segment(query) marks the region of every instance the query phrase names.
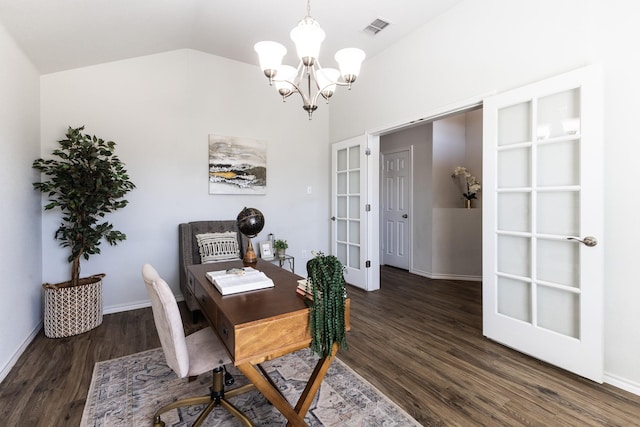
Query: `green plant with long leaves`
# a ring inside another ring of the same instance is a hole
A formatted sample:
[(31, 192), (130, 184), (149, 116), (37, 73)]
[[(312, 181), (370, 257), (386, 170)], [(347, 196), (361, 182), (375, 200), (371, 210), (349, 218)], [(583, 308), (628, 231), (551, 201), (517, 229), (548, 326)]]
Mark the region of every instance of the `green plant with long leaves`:
[(344, 276), (344, 267), (337, 257), (331, 255), (327, 256), (319, 253), (307, 262), (308, 279), (311, 283), (311, 289), (312, 299), (307, 300), (310, 310), (310, 326), (312, 338), (311, 350), (321, 357), (331, 356), (333, 344), (338, 343), (340, 347), (347, 348), (345, 314), (346, 292)]
[(76, 286), (79, 282), (81, 257), (87, 260), (93, 255), (100, 253), (100, 244), (103, 238), (112, 246), (126, 239), (126, 234), (114, 229), (113, 225), (106, 221), (100, 222), (106, 214), (126, 206), (129, 202), (122, 197), (136, 187), (130, 180), (124, 165), (114, 153), (116, 143), (83, 133), (84, 126), (77, 128), (68, 128), (65, 139), (58, 141), (60, 146), (51, 153), (58, 159), (38, 159), (33, 162), (33, 167), (50, 178), (33, 184), (34, 188), (47, 195), (49, 199), (43, 210), (61, 209), (63, 221), (54, 234), (62, 247), (69, 247), (71, 251), (68, 260), (71, 264), (71, 286)]

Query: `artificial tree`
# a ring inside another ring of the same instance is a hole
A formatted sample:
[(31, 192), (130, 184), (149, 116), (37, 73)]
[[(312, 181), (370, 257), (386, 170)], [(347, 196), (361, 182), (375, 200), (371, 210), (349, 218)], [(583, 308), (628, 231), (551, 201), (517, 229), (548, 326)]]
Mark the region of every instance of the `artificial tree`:
[(51, 153), (58, 159), (38, 159), (33, 162), (33, 167), (50, 178), (33, 184), (36, 189), (48, 195), (48, 204), (44, 205), (44, 210), (60, 209), (62, 213), (62, 223), (55, 233), (55, 238), (60, 241), (60, 246), (71, 248), (68, 260), (71, 264), (71, 280), (68, 286), (77, 286), (80, 279), (80, 258), (88, 260), (91, 255), (99, 254), (102, 239), (113, 245), (126, 239), (126, 235), (114, 229), (113, 224), (102, 220), (105, 215), (127, 205), (128, 201), (122, 197), (136, 187), (130, 180), (124, 165), (114, 153), (116, 143), (83, 133), (84, 126), (77, 128), (68, 128), (65, 139), (59, 141), (59, 147)]

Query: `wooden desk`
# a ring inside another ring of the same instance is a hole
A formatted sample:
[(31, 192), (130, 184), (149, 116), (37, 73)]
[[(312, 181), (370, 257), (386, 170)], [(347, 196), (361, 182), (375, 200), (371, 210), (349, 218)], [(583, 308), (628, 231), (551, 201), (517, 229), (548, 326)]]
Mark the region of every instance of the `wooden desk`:
[[(339, 347), (334, 343), (332, 355), (319, 360), (295, 408), (289, 403), (259, 364), (261, 363), (310, 346), (311, 338), (309, 326), (309, 310), (302, 298), (296, 294), (297, 280), (302, 278), (269, 262), (259, 259), (253, 267), (264, 272), (276, 284), (273, 288), (224, 296), (219, 293), (206, 277), (208, 271), (222, 270), (243, 266), (242, 261), (195, 265), (188, 267), (188, 285), (192, 290), (205, 316), (226, 347), (233, 362), (238, 368), (289, 421), (287, 425), (296, 426), (305, 426), (304, 417)], [(345, 321), (349, 329), (349, 301), (348, 299), (345, 314)]]

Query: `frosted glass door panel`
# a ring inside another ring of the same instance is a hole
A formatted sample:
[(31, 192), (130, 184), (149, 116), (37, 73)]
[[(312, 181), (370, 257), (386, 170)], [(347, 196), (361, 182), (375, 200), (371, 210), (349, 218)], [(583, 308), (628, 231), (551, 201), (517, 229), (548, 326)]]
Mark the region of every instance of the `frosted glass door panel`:
[(337, 217), (340, 218), (347, 218), (347, 197), (343, 196), (339, 196), (336, 198), (337, 204)]
[(498, 194), (498, 229), (502, 231), (508, 231), (531, 232), (531, 209), (530, 205), (531, 193), (526, 193), (502, 193)]
[(539, 192), (537, 196), (537, 212), (536, 212), (538, 232), (542, 234), (550, 234), (566, 236), (580, 236), (580, 224), (579, 217), (580, 213), (579, 196), (578, 192), (566, 191), (564, 192)]
[(340, 261), (343, 265), (348, 265), (347, 262), (347, 245), (343, 243), (338, 242), (337, 245), (337, 251), (336, 256)]
[(343, 172), (337, 174), (337, 194), (339, 195), (343, 195), (347, 194), (347, 174)]
[(349, 169), (351, 170), (360, 168), (360, 146), (356, 146), (349, 147), (349, 152), (348, 159)]
[(349, 172), (349, 193), (352, 194), (358, 194), (360, 190), (360, 172), (356, 170), (357, 171), (353, 171)]
[(349, 199), (349, 218), (352, 219), (359, 219), (360, 217), (360, 197), (358, 196), (351, 196)]
[(337, 170), (338, 172), (345, 171), (347, 168), (347, 149), (342, 149), (337, 151)]
[[(548, 96), (538, 99), (538, 127), (546, 129), (547, 133), (546, 137), (551, 138), (567, 135), (573, 135), (579, 133), (580, 127), (580, 104), (579, 89), (573, 89)], [(540, 134), (538, 139), (542, 139)]]
[(360, 248), (357, 246), (350, 245), (349, 248), (349, 261), (347, 265), (352, 268), (356, 269), (360, 269), (361, 265), (360, 264)]
[(360, 225), (359, 221), (349, 221), (349, 243), (359, 245), (360, 243)]
[(498, 188), (508, 188), (531, 187), (530, 173), (531, 169), (531, 150), (527, 146), (526, 148), (508, 149), (503, 150), (498, 153)]
[(530, 243), (531, 238), (502, 235), (498, 236), (498, 272), (511, 274), (529, 278), (531, 274), (530, 262), (531, 258)]
[(341, 242), (347, 242), (347, 221), (343, 220), (337, 220), (337, 240)]
[(504, 108), (499, 111), (498, 126), (498, 146), (502, 146), (529, 141), (531, 138), (531, 102), (526, 102), (519, 104)]
[(577, 288), (580, 282), (579, 261), (579, 246), (573, 242), (565, 240), (549, 240), (539, 239), (537, 243), (537, 279), (545, 282)]
[(530, 284), (526, 282), (503, 277), (499, 277), (497, 285), (498, 287), (498, 300), (497, 305), (499, 313), (525, 322), (531, 323), (531, 295)]
[(538, 290), (538, 306), (537, 317), (539, 326), (574, 338), (580, 338), (579, 317), (579, 309), (580, 303), (578, 294), (553, 288), (544, 287), (540, 286)]
[(537, 186), (563, 186), (578, 185), (580, 180), (579, 147), (579, 139), (538, 145)]

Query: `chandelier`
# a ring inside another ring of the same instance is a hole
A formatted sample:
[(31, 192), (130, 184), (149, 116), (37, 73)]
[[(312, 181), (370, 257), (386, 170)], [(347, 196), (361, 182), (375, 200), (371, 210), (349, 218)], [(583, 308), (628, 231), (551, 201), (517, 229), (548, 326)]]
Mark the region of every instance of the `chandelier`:
[(359, 74), (362, 61), (366, 58), (362, 50), (355, 48), (347, 48), (339, 50), (335, 55), (335, 59), (338, 63), (340, 69), (330, 68), (322, 68), (318, 58), (321, 44), (325, 37), (325, 33), (317, 21), (310, 16), (310, 0), (307, 0), (307, 14), (289, 34), (295, 45), (300, 61), (297, 68), (287, 65), (282, 65), (282, 60), (288, 51), (282, 44), (271, 41), (262, 41), (255, 44), (254, 48), (259, 57), (260, 66), (272, 86), (274, 84), (284, 103), (291, 94), (298, 93), (302, 97), (303, 108), (308, 114), (311, 121), (312, 114), (318, 107), (317, 102), (320, 95), (328, 102), (337, 86), (347, 86), (349, 90)]

